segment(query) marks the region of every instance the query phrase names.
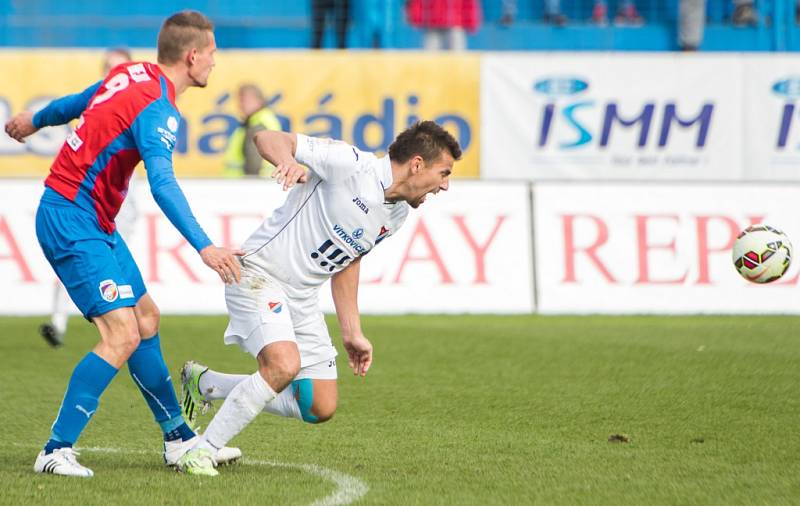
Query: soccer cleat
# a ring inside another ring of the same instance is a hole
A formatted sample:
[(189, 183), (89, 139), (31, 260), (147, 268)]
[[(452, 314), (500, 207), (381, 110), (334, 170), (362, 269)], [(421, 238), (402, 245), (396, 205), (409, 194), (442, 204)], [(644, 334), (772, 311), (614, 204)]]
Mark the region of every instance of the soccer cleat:
[(53, 347), (58, 347), (63, 345), (63, 334), (57, 331), (54, 325), (48, 323), (44, 323), (39, 328), (39, 334)]
[(196, 422), (198, 415), (205, 414), (208, 410), (210, 404), (205, 398), (200, 390), (199, 383), (200, 378), (209, 368), (193, 361), (189, 361), (184, 364), (181, 371), (182, 407), (182, 413), (187, 424), (194, 430), (196, 427)]
[[(165, 464), (170, 467), (176, 466), (181, 457), (191, 450), (199, 440), (199, 436), (193, 438), (188, 440), (165, 441), (163, 455)], [(220, 465), (231, 464), (243, 457), (240, 448), (230, 447), (223, 447), (212, 456), (215, 462)]]
[(190, 450), (179, 459), (176, 465), (177, 470), (186, 474), (206, 476), (216, 476), (219, 474), (215, 467), (215, 462), (209, 450), (202, 448), (199, 448)]
[(86, 477), (92, 477), (94, 472), (90, 469), (81, 465), (77, 460), (79, 453), (70, 447), (63, 447), (55, 450), (49, 454), (45, 454), (43, 449), (37, 457), (34, 466), (34, 471), (38, 473), (47, 473), (67, 476)]

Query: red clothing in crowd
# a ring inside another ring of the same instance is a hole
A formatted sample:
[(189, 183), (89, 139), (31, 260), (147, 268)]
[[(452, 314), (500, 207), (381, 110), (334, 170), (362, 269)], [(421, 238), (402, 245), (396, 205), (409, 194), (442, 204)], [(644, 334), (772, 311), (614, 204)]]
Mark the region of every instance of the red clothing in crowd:
[(470, 31), (475, 31), (481, 23), (481, 12), (478, 0), (409, 0), (406, 7), (408, 19), (411, 25), (417, 27), (431, 29), (462, 27)]

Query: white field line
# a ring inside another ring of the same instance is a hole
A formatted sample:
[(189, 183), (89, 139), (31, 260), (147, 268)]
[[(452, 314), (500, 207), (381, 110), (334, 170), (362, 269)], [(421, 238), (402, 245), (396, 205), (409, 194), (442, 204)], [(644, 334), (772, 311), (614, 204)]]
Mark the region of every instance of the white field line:
[[(333, 483), (337, 488), (329, 495), (312, 502), (309, 506), (337, 506), (350, 504), (362, 498), (368, 492), (369, 488), (361, 479), (325, 467), (312, 464), (297, 464), (273, 461), (244, 458), (241, 463), (265, 466), (294, 469), (298, 469)], [(152, 454), (157, 453), (152, 451), (116, 448), (110, 447), (77, 447), (76, 450), (81, 451), (104, 453), (142, 454)], [(24, 446), (18, 444), (14, 446)]]

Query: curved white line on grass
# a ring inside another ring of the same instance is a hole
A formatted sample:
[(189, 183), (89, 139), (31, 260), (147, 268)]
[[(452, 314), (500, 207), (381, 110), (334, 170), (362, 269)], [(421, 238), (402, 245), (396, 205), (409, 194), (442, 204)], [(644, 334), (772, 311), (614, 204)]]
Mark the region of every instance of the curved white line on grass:
[(299, 469), (333, 483), (337, 485), (337, 489), (331, 494), (313, 502), (310, 506), (331, 506), (346, 505), (356, 501), (365, 495), (368, 490), (368, 486), (361, 480), (352, 476), (320, 466), (309, 464), (292, 464), (273, 461), (267, 461), (247, 459), (243, 459), (244, 463), (273, 466), (278, 467)]
[[(284, 468), (298, 469), (333, 483), (337, 488), (334, 492), (322, 498), (312, 502), (310, 506), (343, 506), (359, 500), (368, 492), (369, 488), (363, 481), (355, 477), (321, 466), (310, 464), (296, 464), (274, 461), (258, 460), (246, 458), (242, 463)], [(76, 449), (83, 451), (105, 453), (152, 454), (152, 451), (140, 450), (131, 450), (109, 447), (84, 447)]]

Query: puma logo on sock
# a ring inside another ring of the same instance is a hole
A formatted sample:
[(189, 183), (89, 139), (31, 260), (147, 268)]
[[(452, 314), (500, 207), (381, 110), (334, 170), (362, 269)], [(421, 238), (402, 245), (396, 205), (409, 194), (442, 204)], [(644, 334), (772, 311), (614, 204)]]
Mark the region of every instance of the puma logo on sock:
[(86, 415), (87, 419), (91, 417), (92, 415), (96, 410), (88, 411), (83, 407), (80, 405), (76, 405), (75, 408), (80, 411)]

